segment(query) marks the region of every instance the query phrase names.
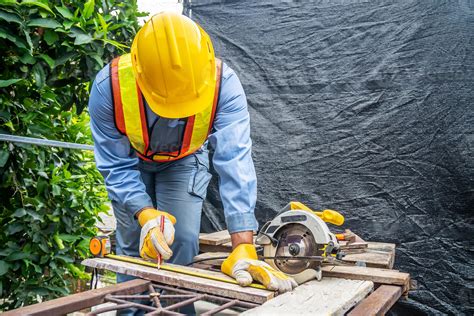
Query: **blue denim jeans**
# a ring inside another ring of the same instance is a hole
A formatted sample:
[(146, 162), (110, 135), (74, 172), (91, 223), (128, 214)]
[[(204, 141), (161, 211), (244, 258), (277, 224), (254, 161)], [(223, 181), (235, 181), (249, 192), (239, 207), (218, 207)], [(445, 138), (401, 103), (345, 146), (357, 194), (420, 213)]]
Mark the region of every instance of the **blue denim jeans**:
[[(149, 162), (140, 160), (138, 168), (140, 170), (142, 179), (153, 202), (155, 208), (171, 213), (176, 219), (174, 243), (171, 247), (174, 255), (166, 262), (184, 265), (189, 264), (198, 253), (199, 249), (199, 237), (202, 207), (207, 192), (207, 188), (211, 178), (209, 171), (209, 152), (205, 149), (201, 149), (195, 153), (179, 160), (166, 163)], [(140, 227), (137, 220), (120, 205), (112, 201), (113, 208), (117, 223), (116, 236), (117, 244), (115, 253), (139, 257), (139, 247)], [(124, 275), (117, 275), (117, 282), (122, 282), (133, 279), (133, 277)]]

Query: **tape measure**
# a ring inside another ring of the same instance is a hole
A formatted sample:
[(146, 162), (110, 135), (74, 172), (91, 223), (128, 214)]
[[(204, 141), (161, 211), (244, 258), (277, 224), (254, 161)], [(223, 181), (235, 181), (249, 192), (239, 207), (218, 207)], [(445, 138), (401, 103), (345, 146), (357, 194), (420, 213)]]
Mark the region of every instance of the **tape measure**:
[(90, 241), (89, 248), (91, 253), (96, 257), (105, 257), (106, 255), (111, 253), (111, 244), (110, 240), (108, 236), (95, 236), (97, 237), (93, 237)]
[[(107, 258), (125, 262), (127, 262), (150, 267), (157, 268), (162, 270), (174, 272), (197, 277), (223, 282), (234, 284), (239, 284), (234, 279), (221, 277), (215, 275), (211, 275), (198, 272), (193, 270), (183, 269), (173, 265), (161, 264), (163, 265), (158, 266), (158, 264), (138, 258), (131, 257), (111, 254), (111, 246), (110, 240), (108, 236), (97, 236), (91, 239), (89, 246), (91, 253), (96, 257)], [(267, 290), (264, 285), (253, 283), (247, 286), (249, 287)]]

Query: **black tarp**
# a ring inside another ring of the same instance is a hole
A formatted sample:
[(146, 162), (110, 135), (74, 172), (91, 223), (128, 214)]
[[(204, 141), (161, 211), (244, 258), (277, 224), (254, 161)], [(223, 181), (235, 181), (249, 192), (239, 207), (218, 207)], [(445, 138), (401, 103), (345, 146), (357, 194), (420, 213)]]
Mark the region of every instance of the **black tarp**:
[[(261, 225), (290, 200), (299, 200), (316, 209), (329, 208), (341, 211), (346, 217), (346, 225), (367, 240), (397, 243), (396, 268), (411, 273), (419, 287), (410, 293), (408, 300), (398, 304), (392, 311), (404, 314), (425, 313), (474, 314), (473, 203), (474, 164), (473, 160), (474, 56), (474, 3), (470, 1), (197, 1), (186, 5), (188, 14), (205, 28), (213, 40), (217, 54), (238, 73), (247, 94), (252, 125), (253, 153), (258, 179), (257, 217)], [(202, 229), (208, 231), (226, 228), (214, 176), (205, 207)]]

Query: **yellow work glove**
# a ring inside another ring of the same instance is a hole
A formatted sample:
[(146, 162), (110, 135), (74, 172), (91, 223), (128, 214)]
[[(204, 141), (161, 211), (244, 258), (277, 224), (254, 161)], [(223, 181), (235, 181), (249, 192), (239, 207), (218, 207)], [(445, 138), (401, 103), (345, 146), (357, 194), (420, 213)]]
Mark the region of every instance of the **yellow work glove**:
[(161, 262), (161, 258), (166, 260), (170, 258), (173, 253), (169, 246), (171, 246), (174, 240), (174, 234), (175, 232), (174, 225), (176, 221), (175, 217), (166, 212), (156, 210), (156, 209), (149, 208), (141, 211), (138, 215), (138, 220), (141, 227), (142, 227), (140, 237), (140, 256), (146, 259), (155, 259)]
[(256, 251), (255, 246), (251, 244), (239, 244), (224, 261), (221, 266), (221, 271), (226, 274), (236, 279), (237, 282), (242, 286), (247, 286), (254, 280), (264, 285), (268, 289), (278, 291), (281, 293), (290, 291), (297, 286), (295, 280), (284, 273), (273, 268), (268, 264), (259, 260)]

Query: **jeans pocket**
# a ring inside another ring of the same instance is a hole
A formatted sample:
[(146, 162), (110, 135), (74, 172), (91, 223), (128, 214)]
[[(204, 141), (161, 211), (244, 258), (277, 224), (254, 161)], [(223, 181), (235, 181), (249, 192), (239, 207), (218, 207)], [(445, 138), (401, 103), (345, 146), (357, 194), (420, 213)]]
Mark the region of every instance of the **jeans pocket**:
[(191, 175), (188, 187), (188, 193), (192, 195), (197, 196), (204, 200), (206, 198), (207, 190), (208, 185), (213, 175), (208, 171), (208, 167), (200, 163), (196, 157), (196, 168)]

